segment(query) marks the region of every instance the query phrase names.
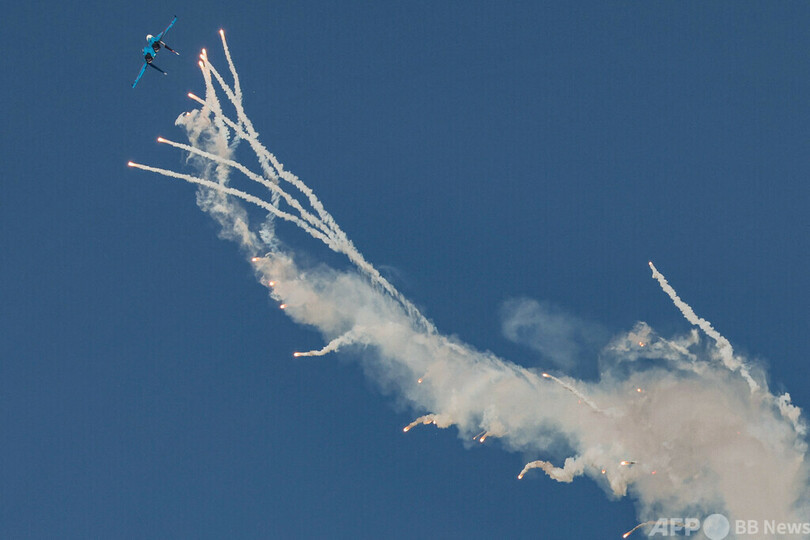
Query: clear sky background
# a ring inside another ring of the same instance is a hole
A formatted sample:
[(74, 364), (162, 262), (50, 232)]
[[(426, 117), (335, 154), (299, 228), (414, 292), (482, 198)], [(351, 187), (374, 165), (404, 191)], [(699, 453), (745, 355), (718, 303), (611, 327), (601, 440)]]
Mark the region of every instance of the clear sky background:
[[(651, 259), (689, 303), (743, 352), (768, 367), (772, 389), (789, 391), (799, 407), (810, 407), (810, 334), (807, 315), (810, 256), (807, 250), (810, 5), (797, 2), (508, 2), (322, 2), (218, 3), (204, 2), (16, 3), (4, 7), (0, 27), (7, 47), (2, 78), (0, 258), (0, 536), (6, 538), (487, 538), (612, 538), (636, 523), (632, 501), (610, 499), (587, 478), (561, 485), (541, 475), (515, 480), (527, 457), (502, 450), (496, 440), (466, 448), (453, 429), (401, 431), (414, 416), (368, 382), (350, 355), (293, 360), (292, 351), (322, 347), (320, 335), (292, 323), (276, 308), (234, 245), (217, 238), (217, 227), (196, 208), (191, 186), (126, 168), (129, 160), (182, 170), (183, 156), (154, 142), (158, 135), (181, 138), (173, 120), (194, 105), (185, 95), (204, 90), (196, 63), (201, 47), (225, 71), (217, 30), (225, 28), (245, 93), (245, 105), (265, 144), (313, 188), (353, 241), (445, 333), (529, 367), (547, 366), (537, 353), (508, 341), (503, 335), (499, 310), (512, 297), (542, 300), (616, 334), (642, 319), (666, 335), (689, 327), (649, 275)], [(182, 56), (159, 55), (156, 61), (170, 76), (148, 72), (133, 91), (145, 35), (163, 30), (175, 13), (179, 20), (166, 39)], [(317, 260), (340, 261), (300, 233), (281, 226), (280, 235), (298, 251)], [(595, 357), (585, 355), (568, 374), (591, 380), (597, 376)]]

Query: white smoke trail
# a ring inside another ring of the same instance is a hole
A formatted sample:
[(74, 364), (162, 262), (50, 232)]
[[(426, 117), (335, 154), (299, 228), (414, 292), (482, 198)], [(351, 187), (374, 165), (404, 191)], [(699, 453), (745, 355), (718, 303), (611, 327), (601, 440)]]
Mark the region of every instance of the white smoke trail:
[(659, 359), (664, 360), (675, 368), (699, 374), (704, 373), (709, 366), (699, 360), (696, 354), (690, 353), (690, 348), (697, 346), (700, 340), (698, 332), (695, 328), (684, 338), (667, 340), (657, 335), (646, 323), (638, 322), (628, 334), (617, 337), (603, 350), (603, 363), (609, 359), (618, 363), (627, 362), (635, 362), (641, 359)]
[[(309, 187), (294, 175), (284, 170), (282, 165), (271, 152), (259, 142), (258, 136), (250, 120), (245, 116), (241, 104), (237, 111), (239, 115), (239, 123), (235, 122), (220, 112), (215, 114), (218, 121), (234, 130), (236, 136), (247, 141), (256, 155), (264, 174), (274, 182), (283, 179), (295, 187), (306, 196), (309, 203), (316, 212), (324, 225), (332, 231), (331, 235), (348, 242), (346, 235), (337, 225), (332, 216), (328, 213)], [(190, 92), (188, 97), (206, 107), (208, 103)], [(223, 86), (227, 87), (225, 81), (220, 78), (218, 80)], [(243, 130), (243, 125), (247, 126), (248, 131)]]
[(341, 347), (362, 342), (362, 332), (358, 329), (354, 329), (332, 340), (324, 347), (318, 350), (314, 350), (306, 352), (295, 352), (294, 357), (306, 357), (323, 356), (330, 353), (338, 351)]
[(247, 117), (242, 106), (242, 94), (240, 80), (231, 56), (225, 37), (224, 30), (220, 29), (219, 31), (223, 48), (231, 75), (234, 81), (234, 102), (239, 118), (243, 119), (243, 124), (252, 137), (258, 137), (258, 133), (254, 129), (252, 124)]
[[(239, 163), (227, 158), (223, 158), (215, 154), (201, 150), (192, 146), (174, 142), (165, 138), (159, 137), (158, 142), (182, 149), (220, 164), (235, 168), (241, 172), (250, 179), (267, 188), (274, 194), (278, 195), (301, 214), (302, 218), (314, 227), (318, 229), (326, 236), (331, 236), (332, 231), (326, 228), (324, 223), (304, 209), (299, 202), (284, 191), (276, 184), (251, 171), (246, 167)], [(307, 230), (306, 225), (300, 224), (298, 225)]]
[[(210, 125), (210, 111), (221, 111), (221, 105), (213, 89), (210, 74), (206, 70), (202, 60), (199, 64), (207, 88), (206, 99), (201, 110), (183, 117), (182, 122), (192, 145), (205, 149), (224, 158), (231, 158), (239, 140), (230, 141), (228, 130), (224, 124), (215, 120), (215, 130)], [(260, 243), (256, 234), (250, 229), (247, 212), (238, 205), (234, 204), (221, 190), (200, 188), (197, 193), (197, 202), (199, 207), (213, 218), (222, 226), (222, 237), (236, 240), (250, 254), (255, 254), (259, 248)], [(189, 156), (189, 161), (203, 171), (203, 176), (213, 176), (219, 185), (227, 186), (229, 177), (229, 167), (222, 164), (215, 164)], [(200, 58), (205, 59), (204, 49)], [(211, 131), (216, 136), (208, 136)], [(208, 174), (213, 168), (214, 174)], [(268, 216), (275, 216), (270, 212)]]
[(211, 79), (211, 73), (208, 67), (207, 53), (204, 48), (200, 56), (199, 65), (204, 79), (206, 94), (205, 104), (214, 114), (214, 120), (222, 135), (222, 138), (227, 141), (230, 135), (227, 129), (221, 119), (223, 116), (222, 109)]
[[(226, 187), (227, 169), (218, 169), (219, 174), (225, 176), (216, 183), (192, 176), (130, 162), (130, 166), (176, 178), (200, 185), (225, 194), (236, 196), (263, 208), (267, 210), (276, 216), (294, 223), (315, 238), (320, 240), (334, 251), (343, 253), (362, 271), (405, 307), (413, 321), (431, 332), (435, 332), (435, 327), (405, 298), (369, 263), (363, 258), (350, 241), (346, 240), (341, 241), (328, 237), (323, 233), (313, 229), (296, 217), (280, 210), (274, 205), (242, 191)], [(234, 162), (228, 159), (216, 158), (223, 165)], [(250, 174), (246, 167), (240, 166), (240, 170), (246, 174)], [(205, 154), (202, 150), (196, 154)], [(161, 138), (163, 143), (169, 141)]]
[[(685, 532), (687, 536), (691, 536), (691, 533), (698, 531), (701, 526), (699, 520), (691, 518), (685, 522), (673, 520), (671, 522), (667, 519), (667, 525), (671, 525), (674, 528), (679, 528)], [(626, 538), (642, 527), (661, 524), (656, 520), (651, 520), (640, 523), (622, 535), (622, 538)], [(649, 536), (657, 535), (657, 533), (665, 534), (663, 531), (652, 529), (648, 535)], [(668, 527), (666, 534), (669, 534), (670, 530)]]
[(741, 359), (735, 356), (733, 349), (729, 341), (717, 331), (713, 327), (710, 322), (697, 316), (691, 307), (679, 297), (673, 287), (669, 285), (666, 279), (655, 267), (652, 262), (649, 262), (653, 278), (658, 281), (662, 289), (672, 300), (675, 305), (689, 322), (697, 326), (716, 342), (718, 354), (724, 365), (731, 371), (738, 371), (748, 384), (752, 392), (759, 390), (759, 385), (751, 376), (747, 368)]
[[(730, 342), (723, 336), (706, 320), (697, 316), (691, 307), (683, 301), (661, 273), (656, 268), (653, 263), (649, 262), (653, 277), (658, 281), (661, 287), (667, 294), (689, 322), (697, 326), (716, 342), (718, 355), (724, 364), (730, 371), (738, 371), (748, 384), (752, 394), (760, 389), (760, 384), (753, 379), (744, 361), (735, 355)], [(797, 407), (791, 404), (791, 398), (789, 392), (776, 397), (768, 395), (777, 406), (782, 416), (791, 422), (795, 431), (803, 437), (806, 433), (806, 425), (800, 416), (802, 411)]]
[(229, 99), (235, 106), (239, 121), (246, 131), (226, 117), (222, 112), (221, 108), (213, 109), (217, 121), (228, 125), (237, 132), (239, 136), (250, 142), (258, 144), (254, 149), (260, 161), (271, 163), (275, 170), (273, 177), (285, 180), (298, 189), (307, 197), (310, 203), (319, 215), (322, 221), (334, 230), (336, 235), (348, 243), (348, 240), (337, 224), (333, 217), (328, 213), (309, 187), (296, 176), (284, 170), (283, 165), (266, 148), (262, 147), (258, 141), (258, 133), (253, 129), (252, 124), (245, 114), (241, 101), (237, 101), (237, 97), (211, 63), (206, 59), (205, 67), (215, 78)]
[(544, 377), (552, 380), (570, 392), (596, 412), (602, 412), (596, 404), (570, 384), (565, 382), (558, 378), (549, 374), (544, 372), (542, 375)]
[(775, 398), (775, 402), (783, 418), (784, 418), (791, 422), (796, 433), (801, 436), (805, 436), (807, 432), (807, 427), (801, 416), (801, 409), (791, 403), (791, 397), (789, 393), (785, 393)]
[[(730, 344), (682, 301), (651, 264), (655, 277), (686, 317), (713, 339), (722, 361), (722, 367), (702, 350), (697, 332), (669, 339), (659, 338), (643, 323), (612, 341), (603, 354), (614, 363), (605, 365), (598, 381), (568, 381), (548, 375), (556, 384), (544, 384), (540, 374), (442, 335), (358, 253), (307, 186), (288, 171), (261, 144), (245, 120), (240, 91), (225, 92), (237, 110), (238, 124), (227, 118), (219, 107), (208, 68), (203, 70), (207, 93), (201, 110), (192, 112), (181, 125), (189, 131), (192, 146), (214, 155), (215, 170), (204, 165), (199, 177), (132, 163), (135, 167), (191, 182), (246, 201), (300, 226), (273, 203), (224, 185), (233, 160), (228, 129), (250, 145), (258, 160), (267, 159), (278, 177), (302, 192), (326, 229), (303, 229), (329, 246), (347, 255), (361, 273), (299, 266), (290, 254), (273, 245), (264, 246), (267, 255), (253, 262), (263, 284), (272, 283), (272, 294), (294, 321), (319, 329), (328, 345), (319, 351), (362, 342), (362, 360), (370, 376), (397, 395), (420, 416), (403, 430), (419, 425), (454, 426), (464, 440), (497, 437), (505, 449), (545, 458), (529, 463), (521, 473), (537, 467), (553, 479), (566, 483), (585, 474), (617, 497), (630, 493), (638, 502), (638, 514), (644, 520), (663, 515), (706, 515), (721, 511), (731, 518), (792, 521), (810, 518), (806, 494), (808, 474), (800, 411), (787, 394), (774, 398), (763, 383), (754, 381), (742, 359), (735, 356)], [(574, 455), (565, 458), (561, 468), (550, 464), (561, 460), (560, 447), (568, 447)], [(235, 199), (229, 207), (235, 216), (242, 208)], [(236, 238), (251, 251), (253, 239)], [(273, 241), (271, 233), (263, 230), (262, 241)], [(276, 179), (263, 169), (267, 181)]]
[(648, 521), (640, 523), (622, 535), (622, 538), (627, 538), (637, 530), (641, 528), (646, 526), (653, 525), (657, 522), (653, 520), (652, 521)]
[(436, 414), (428, 414), (420, 417), (416, 419), (403, 428), (403, 432), (407, 432), (416, 426), (421, 424), (426, 425), (436, 424)]
[[(211, 107), (217, 125), (228, 125), (239, 132), (239, 136), (250, 142), (252, 148), (258, 157), (268, 159), (273, 164), (279, 176), (301, 191), (307, 198), (311, 206), (315, 209), (323, 223), (333, 230), (339, 247), (334, 250), (345, 254), (356, 267), (364, 273), (377, 285), (400, 302), (407, 311), (414, 323), (419, 325), (429, 332), (436, 332), (435, 326), (422, 315), (419, 310), (383, 277), (374, 266), (367, 262), (330, 215), (309, 187), (296, 176), (284, 170), (282, 164), (254, 136), (241, 130), (223, 114), (218, 98), (214, 97), (209, 100), (215, 105)], [(210, 74), (213, 73), (228, 97), (233, 101), (237, 98), (207, 58), (207, 54), (203, 50), (201, 66), (206, 77), (206, 103), (209, 102), (208, 92), (215, 93), (210, 82)], [(244, 116), (243, 108), (240, 102), (236, 109)], [(249, 120), (242, 120), (242, 124), (251, 125)], [(224, 42), (224, 33), (220, 33)]]
[(314, 229), (295, 216), (282, 211), (278, 209), (272, 204), (240, 190), (223, 185), (209, 180), (164, 169), (140, 164), (131, 161), (127, 164), (131, 167), (161, 174), (165, 176), (176, 178), (205, 187), (220, 193), (227, 195), (235, 196), (262, 208), (272, 213), (276, 216), (291, 222), (297, 225), (313, 237), (318, 239), (328, 246), (332, 246), (332, 241), (322, 233)]
[(584, 469), (584, 464), (578, 458), (567, 458), (563, 468), (558, 468), (546, 461), (538, 460), (526, 464), (519, 474), (517, 478), (521, 480), (528, 471), (537, 468), (543, 470), (549, 477), (558, 481), (568, 483), (572, 482), (575, 476), (581, 475)]

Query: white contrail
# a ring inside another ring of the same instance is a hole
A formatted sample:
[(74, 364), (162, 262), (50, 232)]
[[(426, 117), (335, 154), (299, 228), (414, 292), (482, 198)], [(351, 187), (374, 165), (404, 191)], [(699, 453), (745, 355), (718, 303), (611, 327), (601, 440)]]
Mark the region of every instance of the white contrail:
[[(224, 91), (229, 102), (234, 105), (237, 112), (237, 117), (242, 124), (250, 133), (251, 129), (244, 123), (243, 119), (245, 116), (242, 108), (241, 101), (239, 101), (233, 91), (218, 71), (210, 61), (206, 59), (206, 68), (214, 77)], [(250, 136), (258, 136), (258, 133), (255, 134), (249, 133)], [(224, 114), (220, 109), (219, 114), (224, 117)]]
[[(344, 253), (352, 262), (376, 284), (402, 304), (414, 322), (418, 324), (431, 333), (436, 333), (436, 327), (422, 315), (420, 311), (380, 274), (376, 268), (367, 261), (346, 236), (309, 187), (295, 175), (284, 170), (282, 164), (253, 136), (249, 133), (239, 130), (233, 122), (226, 122), (226, 118), (216, 100), (217, 107), (211, 109), (220, 122), (230, 125), (234, 129), (240, 131), (239, 136), (248, 141), (256, 154), (260, 154), (269, 157), (280, 177), (295, 186), (304, 194), (323, 222), (335, 232), (336, 242), (339, 247), (336, 251)], [(213, 72), (230, 99), (237, 99), (230, 90), (213, 67), (206, 58), (204, 73)], [(209, 89), (207, 81), (206, 88), (207, 92), (214, 92), (213, 88)]]
[(244, 119), (243, 123), (245, 127), (253, 136), (257, 137), (258, 133), (254, 129), (252, 124), (247, 117), (242, 106), (242, 94), (240, 80), (231, 56), (225, 37), (224, 30), (220, 29), (220, 35), (227, 62), (234, 82), (234, 88), (235, 102), (237, 109), (237, 113), (239, 117)]
[(597, 405), (581, 392), (571, 385), (552, 375), (545, 372), (541, 374), (545, 378), (552, 380), (576, 396), (580, 400), (588, 405), (592, 409), (596, 412), (602, 413), (603, 412)]
[[(232, 122), (227, 122), (217, 99), (215, 107), (210, 108), (216, 117), (223, 125), (227, 124), (238, 132), (238, 135), (249, 142), (257, 155), (261, 154), (269, 158), (281, 178), (289, 182), (301, 191), (308, 199), (312, 208), (316, 210), (322, 222), (334, 231), (339, 248), (334, 250), (343, 253), (362, 271), (374, 282), (403, 305), (408, 312), (413, 321), (432, 333), (436, 332), (435, 326), (422, 315), (420, 311), (381, 275), (374, 266), (367, 262), (363, 256), (346, 236), (309, 187), (296, 176), (284, 170), (283, 165), (276, 160), (275, 156), (264, 148), (256, 138), (249, 133), (242, 131)], [(205, 56), (205, 62), (201, 65), (204, 73), (213, 73), (229, 98), (236, 105), (236, 97), (218, 73)], [(209, 88), (210, 76), (206, 81), (206, 92), (214, 92), (213, 87)], [(244, 111), (239, 104), (238, 111)]]
[[(223, 114), (224, 115), (216, 117), (234, 131), (237, 138), (244, 140), (251, 146), (258, 160), (263, 173), (270, 181), (277, 184), (280, 178), (278, 173), (270, 163), (267, 150), (258, 142), (257, 135), (251, 126), (250, 132), (254, 135), (249, 136), (242, 124), (249, 121), (246, 116), (240, 119), (239, 125)], [(207, 102), (190, 92), (186, 96), (204, 106), (206, 110), (210, 110)], [(278, 193), (273, 189), (271, 202), (277, 205)], [(332, 229), (332, 236), (338, 233)], [(324, 224), (329, 228), (332, 227), (328, 224)], [(317, 208), (313, 207), (318, 212)]]
[[(200, 189), (197, 193), (197, 202), (201, 209), (221, 224), (223, 235), (242, 239), (241, 244), (250, 254), (255, 254), (258, 247), (258, 238), (250, 229), (247, 212), (233, 204), (223, 192), (218, 190)], [(216, 115), (214, 120), (218, 135), (214, 137), (204, 137), (200, 131), (195, 132), (187, 129), (187, 135), (193, 146), (202, 147), (224, 158), (230, 158), (238, 141), (229, 141), (230, 137), (226, 126), (221, 122), (216, 122)], [(206, 54), (203, 50), (199, 64), (206, 87), (212, 91), (207, 91), (206, 100), (200, 113), (210, 115), (212, 111), (221, 111), (221, 106), (213, 90), (210, 74), (205, 67)], [(198, 159), (192, 160), (190, 156), (188, 161), (193, 161), (205, 171), (213, 169), (217, 183), (221, 185), (227, 185), (231, 168), (219, 163), (208, 164)], [(268, 216), (275, 217), (272, 212)], [(208, 176), (205, 172), (202, 176)]]
[(369, 263), (363, 257), (350, 241), (338, 241), (311, 227), (295, 216), (280, 210), (270, 203), (242, 191), (196, 177), (159, 168), (151, 167), (130, 162), (130, 166), (195, 183), (218, 191), (227, 194), (239, 197), (253, 204), (261, 207), (280, 217), (297, 225), (315, 238), (320, 240), (330, 248), (337, 252), (344, 253), (356, 266), (405, 307), (414, 322), (418, 323), (430, 332), (435, 332), (435, 327), (397, 290)]
[(257, 141), (258, 133), (253, 129), (251, 124), (244, 112), (242, 104), (212, 64), (206, 60), (206, 68), (215, 78), (237, 111), (238, 118), (241, 124), (245, 126), (246, 131), (233, 122), (228, 122), (226, 117), (220, 108), (212, 109), (218, 121), (228, 124), (244, 139), (255, 144), (251, 145), (259, 159), (269, 160), (279, 177), (299, 189), (308, 199), (311, 205), (316, 211), (324, 222), (334, 229), (336, 233), (346, 239), (333, 217), (328, 213), (309, 187), (296, 176), (284, 170), (283, 165), (265, 148)]
[(324, 347), (322, 349), (305, 352), (295, 352), (294, 357), (304, 357), (323, 356), (332, 352), (338, 351), (341, 347), (352, 344), (358, 343), (360, 340), (361, 333), (358, 329), (354, 329), (332, 340)]
[(208, 67), (208, 61), (205, 49), (203, 49), (198, 64), (202, 73), (206, 90), (206, 107), (214, 113), (215, 122), (223, 134), (225, 140), (229, 140), (230, 136), (229, 131), (222, 121), (217, 119), (223, 116), (221, 105), (215, 91), (211, 78), (211, 73)]
[(572, 482), (574, 477), (582, 473), (584, 466), (580, 460), (576, 458), (567, 458), (563, 468), (558, 468), (549, 462), (541, 460), (534, 461), (527, 463), (519, 474), (517, 479), (522, 479), (527, 471), (537, 468), (543, 470), (549, 477), (559, 482), (568, 483)]
[(589, 470), (594, 472), (594, 474), (601, 473), (601, 478), (605, 478), (612, 492), (619, 497), (626, 494), (628, 484), (634, 481), (645, 473), (631, 469), (635, 462), (626, 460), (618, 462), (618, 467), (613, 460), (619, 449), (609, 452), (597, 445), (589, 449), (583, 454), (566, 458), (562, 467), (557, 467), (548, 461), (542, 460), (533, 461), (526, 464), (517, 477), (520, 481), (527, 472), (533, 469), (541, 469), (549, 478), (562, 483), (571, 483), (575, 478), (584, 474)]
[[(219, 121), (229, 125), (242, 138), (248, 141), (260, 162), (265, 173), (275, 179), (280, 178), (292, 184), (307, 197), (312, 207), (327, 226), (334, 230), (335, 235), (348, 242), (346, 235), (341, 230), (333, 218), (325, 209), (309, 187), (296, 176), (285, 169), (273, 154), (258, 141), (258, 133), (245, 113), (241, 100), (241, 93), (235, 93), (230, 88), (209, 60), (205, 56), (206, 66), (214, 76), (236, 109), (239, 125), (231, 121), (223, 113), (221, 107), (211, 108)], [(235, 66), (233, 65), (224, 35), (222, 31), (220, 33), (232, 73), (236, 74)], [(214, 92), (212, 87), (210, 90), (206, 83), (206, 91)], [(235, 75), (235, 85), (238, 84), (238, 75)], [(272, 173), (270, 167), (275, 168)], [(218, 100), (214, 98), (218, 105)]]
[(331, 230), (327, 229), (323, 222), (304, 209), (299, 202), (284, 191), (278, 185), (251, 171), (246, 167), (240, 163), (194, 147), (159, 137), (158, 142), (182, 149), (223, 165), (226, 165), (237, 169), (250, 179), (266, 187), (272, 192), (282, 197), (286, 202), (300, 213), (302, 218), (314, 227), (319, 229), (326, 236), (331, 236)]
[(715, 341), (720, 358), (726, 367), (732, 371), (738, 371), (748, 384), (752, 392), (758, 391), (759, 387), (758, 383), (753, 379), (743, 361), (735, 356), (733, 349), (729, 341), (716, 330), (712, 326), (710, 322), (697, 316), (691, 307), (679, 297), (674, 289), (650, 261), (649, 265), (652, 271), (652, 277), (658, 281), (662, 289), (671, 299), (676, 306), (690, 323), (699, 327), (710, 337)]
[[(216, 108), (210, 107), (208, 103), (192, 93), (186, 94), (189, 98), (203, 105), (204, 110), (211, 110), (215, 115), (215, 122), (219, 123), (223, 123), (234, 130), (236, 137), (247, 140), (244, 130), (245, 128), (254, 138), (258, 138), (258, 134), (245, 114), (241, 104), (241, 91), (238, 95), (239, 97), (237, 111), (239, 125), (232, 121), (222, 112), (212, 86), (210, 90), (206, 84), (206, 95), (213, 94), (212, 101), (216, 102)], [(253, 147), (263, 173), (272, 182), (277, 183), (279, 178), (276, 171), (269, 162), (267, 156), (258, 149), (254, 147), (254, 143), (248, 140), (248, 143)], [(271, 202), (276, 205), (279, 195), (277, 191), (271, 189)], [(205, 59), (205, 66), (213, 71), (213, 67), (204, 54), (200, 57)], [(231, 69), (238, 87), (238, 76), (235, 71), (235, 67)], [(218, 79), (224, 90), (228, 88), (226, 83), (220, 79)], [(222, 38), (224, 43), (224, 33), (222, 33)], [(201, 63), (200, 68), (204, 69)], [(230, 62), (230, 57), (228, 52), (228, 57)], [(210, 74), (206, 74), (210, 78)]]
[(235, 196), (264, 209), (283, 219), (295, 224), (304, 230), (313, 237), (318, 239), (328, 246), (332, 247), (332, 240), (319, 231), (314, 229), (297, 217), (280, 210), (273, 205), (259, 198), (234, 188), (221, 184), (215, 182), (165, 169), (140, 164), (131, 161), (127, 164), (131, 167), (161, 174), (165, 176), (179, 179), (209, 188), (227, 195)]
[[(236, 132), (236, 136), (246, 140), (254, 151), (263, 171), (271, 180), (276, 181), (281, 178), (293, 185), (306, 196), (311, 206), (316, 212), (326, 227), (333, 231), (330, 235), (348, 243), (348, 239), (332, 217), (325, 209), (309, 187), (294, 175), (283, 169), (283, 165), (258, 140), (258, 133), (245, 113), (241, 100), (241, 89), (232, 91), (224, 80), (208, 59), (204, 49), (201, 56), (205, 61), (206, 89), (206, 100), (209, 94), (213, 94), (212, 103), (215, 105), (209, 108), (214, 113), (216, 122), (227, 125)], [(232, 121), (223, 113), (210, 81), (212, 73), (236, 109), (239, 124)], [(238, 76), (230, 54), (222, 29), (220, 33), (227, 60), (235, 82), (235, 88), (239, 87)], [(189, 97), (204, 105), (208, 104), (190, 93)], [(276, 205), (276, 199), (271, 200)], [(273, 192), (276, 198), (277, 193)]]

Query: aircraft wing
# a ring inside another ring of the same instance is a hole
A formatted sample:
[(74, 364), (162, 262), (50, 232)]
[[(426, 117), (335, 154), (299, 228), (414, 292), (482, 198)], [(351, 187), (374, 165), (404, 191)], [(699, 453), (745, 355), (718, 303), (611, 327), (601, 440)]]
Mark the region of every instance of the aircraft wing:
[(133, 89), (137, 84), (143, 75), (147, 66), (147, 62), (144, 62), (144, 63), (136, 79), (132, 85)]
[(174, 24), (176, 22), (177, 18), (175, 15), (173, 19), (171, 22), (167, 27), (166, 29), (156, 36), (155, 41), (160, 41)]

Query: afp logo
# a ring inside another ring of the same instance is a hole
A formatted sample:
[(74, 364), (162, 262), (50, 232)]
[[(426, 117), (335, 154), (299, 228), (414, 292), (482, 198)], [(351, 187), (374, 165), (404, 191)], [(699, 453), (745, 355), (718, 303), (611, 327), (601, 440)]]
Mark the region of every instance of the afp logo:
[(721, 514), (714, 514), (707, 517), (703, 522), (702, 527), (699, 519), (695, 518), (662, 518), (654, 522), (653, 528), (649, 531), (648, 536), (653, 537), (658, 535), (663, 536), (675, 536), (682, 535), (688, 537), (702, 529), (704, 535), (710, 540), (724, 540), (728, 535), (730, 531), (730, 524), (727, 518)]

